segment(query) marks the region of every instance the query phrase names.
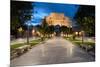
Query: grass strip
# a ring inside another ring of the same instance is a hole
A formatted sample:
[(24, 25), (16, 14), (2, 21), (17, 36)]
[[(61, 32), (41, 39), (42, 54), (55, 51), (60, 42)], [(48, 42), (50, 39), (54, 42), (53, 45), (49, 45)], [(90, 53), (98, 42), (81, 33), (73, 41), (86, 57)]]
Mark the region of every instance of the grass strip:
[(69, 38), (65, 37), (66, 40), (68, 40), (77, 45), (85, 44), (86, 45), (95, 46), (95, 42), (86, 42), (86, 41), (82, 43), (82, 41), (77, 39), (72, 39), (71, 37)]
[(12, 49), (14, 49), (20, 47), (24, 45), (24, 43), (17, 43), (19, 44), (14, 44), (9, 47)]

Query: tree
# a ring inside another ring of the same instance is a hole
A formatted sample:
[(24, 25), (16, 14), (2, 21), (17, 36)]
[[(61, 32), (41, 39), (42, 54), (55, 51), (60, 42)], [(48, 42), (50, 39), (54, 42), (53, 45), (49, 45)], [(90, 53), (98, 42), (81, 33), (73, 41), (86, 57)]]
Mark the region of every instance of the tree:
[(70, 32), (68, 27), (66, 26), (61, 26), (61, 32), (64, 32), (62, 33), (66, 35), (66, 33), (68, 38), (68, 35)]
[[(24, 25), (25, 21), (30, 20), (31, 19), (32, 11), (31, 11), (33, 8), (32, 4), (30, 3), (32, 2), (28, 2), (16, 1), (11, 1), (11, 35), (13, 35), (17, 36), (17, 32), (16, 34), (17, 29), (21, 27), (24, 28), (25, 28)], [(15, 32), (15, 33), (14, 34), (14, 32)]]
[(46, 21), (46, 17), (45, 16), (42, 22), (42, 23), (41, 27), (42, 25), (43, 36), (45, 36), (47, 32), (48, 25)]
[(78, 25), (79, 24), (81, 28), (81, 30), (84, 30), (86, 34), (88, 34), (90, 36), (95, 36), (95, 6), (83, 6), (83, 5), (79, 7), (79, 9), (74, 18), (76, 19)]
[(51, 25), (47, 27), (46, 29), (46, 33), (50, 38), (51, 36), (54, 32), (54, 27), (55, 26)]
[(52, 25), (48, 27), (50, 28), (50, 34), (53, 34), (54, 32), (54, 26)]
[(44, 18), (41, 25), (39, 27), (38, 25), (38, 30), (43, 36), (44, 37), (51, 37), (51, 34), (55, 33), (54, 32), (54, 26), (53, 25), (49, 26), (46, 21), (46, 17), (44, 17)]

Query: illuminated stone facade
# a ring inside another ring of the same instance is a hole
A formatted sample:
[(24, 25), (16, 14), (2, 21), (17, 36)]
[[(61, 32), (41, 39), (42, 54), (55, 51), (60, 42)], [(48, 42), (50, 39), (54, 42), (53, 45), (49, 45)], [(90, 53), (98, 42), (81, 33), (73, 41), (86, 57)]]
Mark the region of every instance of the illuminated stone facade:
[(65, 14), (61, 13), (51, 13), (50, 15), (46, 17), (46, 23), (47, 21), (48, 25), (52, 25), (57, 26), (55, 25), (66, 26), (71, 26), (71, 22), (69, 18), (63, 15)]

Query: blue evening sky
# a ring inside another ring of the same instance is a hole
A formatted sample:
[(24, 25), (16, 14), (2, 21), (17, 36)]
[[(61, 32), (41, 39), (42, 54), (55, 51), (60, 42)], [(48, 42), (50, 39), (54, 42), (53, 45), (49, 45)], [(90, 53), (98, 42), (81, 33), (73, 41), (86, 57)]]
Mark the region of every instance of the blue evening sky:
[(33, 25), (36, 25), (41, 24), (42, 19), (46, 16), (50, 15), (50, 13), (55, 12), (60, 13), (64, 13), (65, 16), (68, 16), (71, 20), (75, 20), (73, 18), (77, 11), (79, 7), (79, 5), (69, 4), (63, 4), (55, 3), (51, 3), (37, 2), (33, 2), (32, 4), (34, 8), (33, 11), (33, 19), (31, 19)]

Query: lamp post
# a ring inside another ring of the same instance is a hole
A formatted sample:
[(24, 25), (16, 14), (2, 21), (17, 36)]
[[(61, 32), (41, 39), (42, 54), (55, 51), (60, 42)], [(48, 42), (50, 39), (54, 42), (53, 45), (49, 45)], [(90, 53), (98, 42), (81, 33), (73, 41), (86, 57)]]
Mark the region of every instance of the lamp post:
[(29, 44), (29, 24), (27, 27), (27, 44)]
[(26, 22), (27, 28), (27, 44), (29, 44), (29, 28), (31, 24), (31, 22), (29, 21)]
[(72, 26), (70, 26), (70, 34), (72, 31)]
[(82, 45), (84, 42), (84, 31), (81, 31), (82, 41)]
[(69, 26), (68, 27), (68, 31), (67, 37), (70, 37), (68, 35), (70, 35), (72, 30), (71, 31), (72, 27), (71, 25)]
[(18, 30), (20, 37), (22, 36), (22, 32), (23, 30), (21, 26)]
[(78, 34), (78, 32), (75, 32), (76, 37)]

